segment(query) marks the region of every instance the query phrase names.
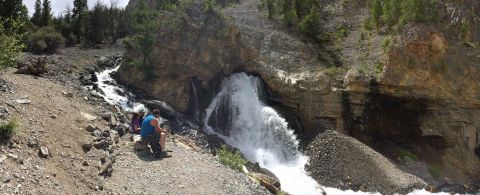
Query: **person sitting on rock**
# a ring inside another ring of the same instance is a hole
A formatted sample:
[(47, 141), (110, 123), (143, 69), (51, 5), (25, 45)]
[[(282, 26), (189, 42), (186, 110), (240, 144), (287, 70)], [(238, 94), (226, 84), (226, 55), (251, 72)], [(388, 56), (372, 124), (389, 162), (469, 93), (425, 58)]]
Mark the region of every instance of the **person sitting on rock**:
[(145, 117), (143, 121), (141, 126), (141, 130), (140, 134), (143, 140), (150, 145), (156, 158), (162, 158), (162, 149), (159, 142), (160, 142), (160, 135), (162, 132), (166, 133), (166, 131), (161, 128), (160, 125), (159, 121), (160, 115), (160, 111), (156, 108), (151, 114)]
[(143, 110), (138, 111), (140, 112), (134, 112), (133, 115), (132, 120), (130, 125), (131, 127), (131, 132), (134, 134), (140, 134), (142, 124), (145, 111)]

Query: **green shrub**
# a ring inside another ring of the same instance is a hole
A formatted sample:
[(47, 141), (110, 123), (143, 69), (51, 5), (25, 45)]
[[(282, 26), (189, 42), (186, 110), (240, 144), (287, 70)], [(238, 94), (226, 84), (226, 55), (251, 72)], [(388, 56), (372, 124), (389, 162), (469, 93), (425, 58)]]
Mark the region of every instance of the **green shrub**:
[(294, 21), (297, 16), (296, 11), (293, 9), (291, 9), (288, 13), (284, 14), (283, 21), (284, 19), (284, 23), (288, 26), (292, 26)]
[(2, 122), (0, 125), (0, 136), (5, 139), (9, 139), (16, 133), (16, 129), (19, 125), (16, 119), (11, 119), (7, 122)]
[(387, 54), (390, 50), (390, 46), (391, 48), (392, 42), (391, 37), (386, 37), (383, 41), (381, 45), (382, 48), (384, 52), (384, 54)]
[(377, 29), (378, 30), (381, 26), (386, 26), (388, 30), (398, 31), (402, 27), (409, 22), (433, 22), (438, 20), (438, 9), (439, 3), (435, 0), (369, 0), (370, 15), (371, 15), (370, 19)]
[(14, 66), (16, 59), (22, 55), (22, 50), (24, 46), (21, 42), (21, 38), (22, 34), (14, 32), (16, 28), (19, 29), (24, 25), (16, 20), (0, 18), (0, 20), (4, 20), (5, 23), (9, 22), (10, 29), (4, 28), (3, 22), (0, 22), (0, 70), (7, 67)]
[(320, 34), (320, 28), (319, 30), (320, 25), (319, 16), (316, 9), (314, 8), (313, 7), (310, 11), (310, 13), (300, 22), (299, 27), (300, 25), (300, 30), (307, 36), (317, 42), (321, 41), (320, 40), (319, 36)]
[(33, 33), (31, 33), (27, 41), (29, 50), (34, 53), (54, 53), (60, 48), (64, 46), (64, 39), (60, 33), (55, 30), (52, 26), (46, 26), (48, 27), (43, 27)]
[(407, 159), (409, 159), (415, 161), (418, 159), (416, 155), (408, 151), (404, 150), (399, 150), (398, 152), (397, 150), (397, 155), (402, 158)]
[(221, 145), (223, 146), (219, 149), (217, 154), (218, 154), (220, 162), (225, 165), (226, 165), (235, 170), (241, 171), (243, 166), (247, 163), (247, 159), (246, 161), (242, 156), (239, 151), (234, 151), (236, 152), (229, 150), (225, 145)]

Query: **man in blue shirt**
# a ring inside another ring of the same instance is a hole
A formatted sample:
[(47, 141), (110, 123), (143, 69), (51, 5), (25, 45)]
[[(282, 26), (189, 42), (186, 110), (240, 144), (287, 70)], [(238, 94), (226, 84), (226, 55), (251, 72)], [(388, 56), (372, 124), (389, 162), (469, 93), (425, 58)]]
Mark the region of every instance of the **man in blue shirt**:
[(147, 142), (151, 147), (156, 158), (161, 158), (162, 150), (162, 149), (159, 142), (160, 142), (160, 133), (164, 132), (165, 133), (166, 133), (160, 126), (158, 118), (160, 118), (160, 113), (158, 109), (155, 109), (151, 114), (145, 117), (141, 125), (141, 129), (140, 134), (143, 140)]

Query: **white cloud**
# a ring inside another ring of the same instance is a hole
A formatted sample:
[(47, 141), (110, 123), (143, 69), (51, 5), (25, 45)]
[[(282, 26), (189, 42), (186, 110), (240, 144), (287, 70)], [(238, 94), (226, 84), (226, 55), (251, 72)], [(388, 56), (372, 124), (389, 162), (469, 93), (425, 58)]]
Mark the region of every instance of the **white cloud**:
[[(63, 13), (68, 5), (72, 8), (73, 8), (73, 0), (51, 0), (53, 15), (56, 16)], [(103, 0), (103, 1), (106, 5), (110, 5), (111, 2), (117, 2), (118, 7), (125, 7), (128, 3), (129, 0)], [(29, 15), (31, 16), (33, 14), (34, 10), (34, 5), (36, 0), (23, 0), (23, 2), (27, 7), (29, 11)], [(86, 0), (88, 1), (88, 5), (91, 9), (92, 8), (97, 0)]]

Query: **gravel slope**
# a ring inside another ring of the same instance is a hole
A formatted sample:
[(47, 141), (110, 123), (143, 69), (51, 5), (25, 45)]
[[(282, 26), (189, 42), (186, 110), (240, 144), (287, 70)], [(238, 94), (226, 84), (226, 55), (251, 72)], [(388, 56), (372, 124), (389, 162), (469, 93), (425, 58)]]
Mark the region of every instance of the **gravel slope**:
[(414, 189), (422, 189), (426, 187), (426, 183), (418, 177), (402, 171), (394, 164), (389, 160), (377, 152), (355, 139), (344, 135), (335, 131), (326, 131), (315, 138), (313, 142), (308, 145), (306, 153), (310, 158), (310, 164), (306, 168), (311, 172), (313, 177), (322, 185), (346, 190), (348, 189), (372, 192), (379, 192), (383, 194), (393, 194), (397, 193), (404, 194), (410, 192)]
[(166, 144), (167, 149), (172, 156), (168, 158), (157, 160), (148, 151), (138, 152), (133, 151), (133, 142), (123, 139), (124, 143), (121, 147), (117, 156), (112, 177), (107, 179), (104, 187), (106, 192), (111, 192), (115, 194), (203, 194), (270, 194), (261, 186), (253, 182), (243, 174), (235, 171), (219, 163), (215, 157), (210, 154), (198, 149), (193, 149), (181, 143), (170, 140)]

